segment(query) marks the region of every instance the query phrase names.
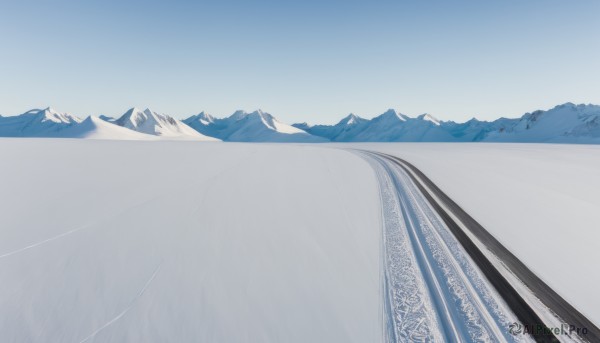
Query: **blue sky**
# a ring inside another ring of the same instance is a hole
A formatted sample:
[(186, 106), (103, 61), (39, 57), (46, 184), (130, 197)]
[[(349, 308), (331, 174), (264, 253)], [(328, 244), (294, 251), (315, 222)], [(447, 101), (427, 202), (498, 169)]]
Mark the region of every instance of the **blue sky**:
[(514, 117), (539, 108), (544, 109), (568, 101), (600, 104), (600, 1), (518, 0), (486, 1), (356, 1), (352, 0), (292, 1), (60, 1), (21, 1), (1, 1), (0, 13), (0, 113), (6, 116), (21, 113), (31, 108), (49, 106), (82, 116), (92, 114), (121, 115), (129, 106), (146, 107), (181, 118), (205, 110), (218, 116), (229, 115), (237, 109), (253, 110), (261, 107), (286, 122), (332, 123), (351, 112), (370, 118), (392, 107), (411, 116), (427, 112), (446, 120), (493, 119), (499, 116)]

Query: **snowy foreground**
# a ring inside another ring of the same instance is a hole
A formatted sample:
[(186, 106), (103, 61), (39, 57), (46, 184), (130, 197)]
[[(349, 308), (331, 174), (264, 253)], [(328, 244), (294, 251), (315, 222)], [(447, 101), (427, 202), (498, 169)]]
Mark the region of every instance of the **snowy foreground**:
[(0, 198), (0, 281), (0, 330), (3, 342), (79, 342), (83, 341), (178, 342), (324, 342), (380, 342), (379, 228), (380, 218), (377, 184), (369, 164), (347, 152), (310, 146), (173, 142), (144, 142), (32, 139), (1, 139)]
[(595, 323), (600, 323), (600, 297), (596, 296), (600, 273), (595, 263), (600, 259), (598, 244), (600, 237), (600, 196), (600, 146), (584, 145), (516, 144), (459, 144), (406, 143), (402, 144), (361, 144), (352, 146), (394, 154), (408, 160), (422, 171), (531, 269), (564, 298)]
[[(598, 182), (600, 147), (508, 144), (405, 144), (297, 145), (214, 143), (178, 141), (111, 141), (0, 138), (0, 219), (0, 331), (4, 341), (111, 341), (326, 342), (377, 342), (390, 337), (385, 328), (387, 300), (382, 295), (382, 234), (390, 224), (390, 208), (409, 205), (404, 210), (419, 221), (428, 210), (414, 189), (407, 187), (400, 204), (379, 191), (381, 179), (402, 184), (407, 177), (395, 171), (386, 174), (385, 162), (346, 149), (356, 148), (390, 152), (415, 164), (543, 279), (594, 322), (600, 322), (600, 308), (594, 287), (600, 276), (593, 264), (598, 233), (594, 226), (599, 220)], [(453, 294), (452, 286), (438, 297), (421, 297), (420, 307), (407, 307), (432, 319), (433, 304), (462, 297), (466, 307), (442, 320), (423, 323), (420, 337), (449, 337), (448, 326), (459, 336), (513, 340), (503, 329), (515, 318), (468, 260), (432, 215), (413, 231), (422, 238), (424, 254), (418, 262), (401, 251), (390, 252), (413, 268), (424, 261), (431, 267), (449, 271), (449, 280), (470, 292)], [(400, 339), (403, 325), (411, 320), (403, 302), (392, 303), (407, 319), (394, 324)], [(423, 274), (424, 279), (413, 279), (415, 292), (424, 292), (427, 283), (441, 276)], [(464, 322), (452, 320), (466, 315)]]

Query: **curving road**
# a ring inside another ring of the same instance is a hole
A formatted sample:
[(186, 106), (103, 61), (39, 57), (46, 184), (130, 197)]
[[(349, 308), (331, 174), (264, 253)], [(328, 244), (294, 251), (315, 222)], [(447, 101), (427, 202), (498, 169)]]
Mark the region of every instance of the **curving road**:
[[(379, 181), (383, 215), (382, 254), (382, 281), (384, 334), (388, 342), (431, 341), (467, 342), (475, 341), (494, 342), (534, 341), (543, 342), (597, 341), (597, 327), (543, 283), (504, 247), (429, 180), (416, 168), (407, 162), (396, 157), (371, 151), (354, 151), (373, 165)], [(545, 329), (565, 323), (589, 329), (586, 334), (540, 332), (527, 335), (522, 333), (510, 334), (509, 327), (515, 322)]]

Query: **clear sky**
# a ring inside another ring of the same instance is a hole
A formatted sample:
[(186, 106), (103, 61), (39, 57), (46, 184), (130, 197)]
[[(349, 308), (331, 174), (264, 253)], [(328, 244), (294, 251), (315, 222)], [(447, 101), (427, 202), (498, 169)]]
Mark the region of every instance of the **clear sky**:
[(103, 0), (53, 1), (3, 0), (0, 5), (0, 113), (7, 116), (21, 113), (31, 108), (51, 106), (58, 110), (83, 116), (91, 114), (120, 115), (130, 107), (145, 107), (180, 118), (205, 110), (217, 116), (226, 116), (238, 109), (252, 110), (260, 108), (287, 122), (332, 123), (351, 112), (370, 118), (392, 107), (411, 116), (427, 112), (445, 120), (493, 119), (499, 116), (515, 117), (532, 110), (549, 108), (568, 101), (600, 104), (600, 0), (467, 0), (356, 1), (352, 0), (256, 1), (221, 0), (209, 1), (123, 1)]

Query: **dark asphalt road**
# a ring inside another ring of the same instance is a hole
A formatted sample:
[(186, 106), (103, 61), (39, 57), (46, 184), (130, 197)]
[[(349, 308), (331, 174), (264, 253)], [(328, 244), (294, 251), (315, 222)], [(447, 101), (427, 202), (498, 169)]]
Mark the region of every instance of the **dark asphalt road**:
[[(579, 328), (587, 328), (587, 334), (579, 337), (590, 342), (600, 342), (600, 329), (553, 290), (528, 268), (514, 255), (442, 191), (418, 169), (407, 161), (391, 155), (369, 151), (389, 160), (406, 170), (415, 183), (469, 254), (490, 282), (503, 297), (512, 310), (523, 324), (539, 325), (544, 323), (531, 307), (519, 294), (494, 266), (463, 230), (427, 190), (422, 183), (435, 195), (470, 232), (507, 266), (541, 301), (546, 306), (561, 318), (561, 321)], [(533, 336), (537, 342), (557, 342), (557, 336), (538, 334)]]

